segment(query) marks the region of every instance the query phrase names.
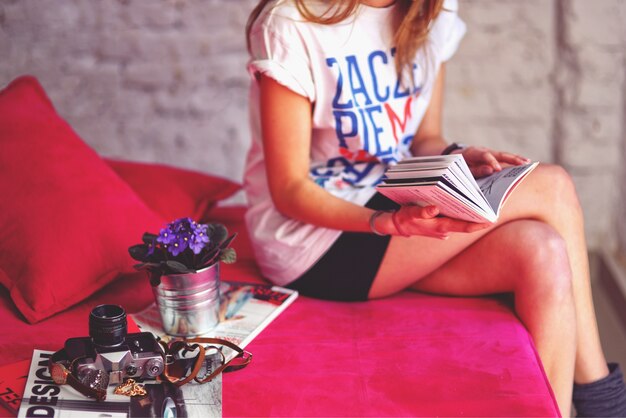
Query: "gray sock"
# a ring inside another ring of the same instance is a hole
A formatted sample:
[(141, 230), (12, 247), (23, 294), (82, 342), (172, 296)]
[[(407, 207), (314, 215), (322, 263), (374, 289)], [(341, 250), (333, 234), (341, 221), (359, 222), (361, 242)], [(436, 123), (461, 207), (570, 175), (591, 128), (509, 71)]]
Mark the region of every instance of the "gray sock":
[(626, 388), (623, 375), (618, 364), (614, 363), (608, 363), (609, 375), (597, 381), (586, 384), (574, 384), (573, 397), (573, 401), (578, 417), (626, 417)]

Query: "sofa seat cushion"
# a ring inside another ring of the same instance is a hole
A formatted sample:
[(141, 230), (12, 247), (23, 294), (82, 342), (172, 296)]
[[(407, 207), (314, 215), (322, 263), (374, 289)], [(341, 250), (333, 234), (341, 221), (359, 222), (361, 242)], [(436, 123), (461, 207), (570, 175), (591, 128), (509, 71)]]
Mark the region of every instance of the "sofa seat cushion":
[[(554, 398), (529, 335), (508, 306), (495, 298), (450, 298), (407, 292), (389, 298), (361, 303), (343, 303), (317, 300), (301, 296), (272, 322), (247, 348), (255, 356), (247, 369), (223, 375), (223, 413), (224, 417), (296, 416), (559, 416)], [(146, 276), (135, 274), (114, 282), (79, 305), (34, 325), (25, 324), (18, 316), (5, 291), (0, 288), (0, 320), (3, 324), (4, 336), (0, 341), (0, 365), (28, 358), (34, 347), (57, 351), (68, 337), (88, 335), (88, 315), (91, 308), (101, 303), (120, 303), (130, 312), (138, 311), (153, 301)], [(227, 268), (227, 280), (261, 281), (255, 267), (247, 258)], [(231, 224), (229, 229), (241, 233), (238, 227)]]
[(267, 331), (258, 336), (247, 348), (254, 354), (254, 361), (243, 373), (226, 373), (223, 378), (223, 416), (551, 416), (559, 415), (551, 390), (529, 334), (508, 306), (500, 300), (489, 298), (457, 298), (433, 296), (407, 291), (385, 299), (355, 303), (328, 302), (301, 297), (278, 318)]

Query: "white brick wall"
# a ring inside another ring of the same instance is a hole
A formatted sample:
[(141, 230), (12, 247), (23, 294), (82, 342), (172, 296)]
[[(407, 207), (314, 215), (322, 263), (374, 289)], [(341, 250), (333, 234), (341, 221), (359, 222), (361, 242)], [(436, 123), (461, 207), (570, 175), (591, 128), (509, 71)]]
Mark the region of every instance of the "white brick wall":
[[(243, 27), (254, 0), (0, 0), (0, 85), (25, 72), (39, 77), (60, 112), (84, 139), (103, 155), (173, 164), (240, 180), (248, 142), (246, 56)], [(448, 66), (448, 86), (446, 94), (445, 129), (450, 139), (518, 152), (537, 160), (558, 162), (566, 167), (575, 179), (586, 214), (588, 239), (591, 246), (626, 244), (626, 186), (616, 187), (626, 175), (618, 165), (626, 157), (625, 100), (626, 2), (618, 0), (460, 0), (461, 14), (470, 29), (457, 55)]]
[[(513, 150), (538, 160), (556, 162), (566, 167), (574, 177), (585, 212), (588, 240), (592, 246), (614, 246), (618, 235), (611, 232), (625, 214), (626, 186), (619, 196), (617, 180), (625, 176), (618, 171), (619, 162), (624, 159), (624, 80), (626, 37), (623, 23), (626, 19), (626, 2), (619, 0), (552, 0), (519, 1), (511, 0), (461, 0), (461, 13), (469, 27), (469, 32), (457, 56), (450, 65), (446, 121), (447, 132), (451, 137), (473, 143), (486, 143), (496, 148)], [(621, 238), (626, 243), (626, 222), (622, 221)]]
[(574, 175), (585, 211), (588, 233), (590, 242), (607, 247), (615, 247), (617, 235), (613, 233), (618, 218), (625, 214), (618, 209), (619, 194), (618, 179), (623, 178), (619, 169), (619, 163), (623, 158), (624, 131), (623, 126), (624, 98), (624, 63), (626, 47), (626, 33), (623, 29), (623, 23), (626, 16), (626, 3), (620, 0), (604, 0), (593, 2), (582, 0), (561, 0), (558, 4), (561, 10), (560, 29), (558, 43), (560, 60), (557, 66), (557, 88), (560, 94), (560, 100), (555, 114), (556, 120), (557, 161), (565, 165)]
[(158, 161), (222, 175), (240, 180), (243, 168), (243, 156), (248, 145), (247, 123), (247, 75), (245, 69), (246, 56), (243, 27), (254, 0), (208, 1), (94, 0), (1, 0), (0, 8), (0, 83), (4, 84), (19, 74), (29, 73), (38, 77), (61, 113), (84, 139), (103, 155), (145, 161)]

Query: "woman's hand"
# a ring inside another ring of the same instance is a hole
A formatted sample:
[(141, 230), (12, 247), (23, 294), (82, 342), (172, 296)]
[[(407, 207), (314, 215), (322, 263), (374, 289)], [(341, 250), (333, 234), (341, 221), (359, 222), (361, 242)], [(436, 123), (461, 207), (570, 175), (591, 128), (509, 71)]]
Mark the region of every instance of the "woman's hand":
[(470, 146), (463, 151), (462, 154), (475, 178), (485, 177), (498, 171), (502, 170), (502, 165), (520, 165), (529, 163), (530, 159), (506, 152), (493, 151), (485, 147), (478, 147)]
[(436, 206), (428, 206), (424, 207), (414, 206), (403, 206), (395, 213), (389, 215), (391, 223), (390, 228), (394, 228), (398, 235), (409, 236), (418, 235), (447, 240), (452, 233), (468, 233), (478, 231), (489, 227), (492, 224), (486, 223), (477, 223), (464, 221), (447, 217), (437, 217), (439, 211)]

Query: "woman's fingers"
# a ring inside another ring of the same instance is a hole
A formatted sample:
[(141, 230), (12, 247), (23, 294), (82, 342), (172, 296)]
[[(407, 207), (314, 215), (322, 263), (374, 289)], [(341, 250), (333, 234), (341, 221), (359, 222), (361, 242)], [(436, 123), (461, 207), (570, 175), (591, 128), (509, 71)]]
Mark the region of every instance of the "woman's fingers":
[(528, 164), (530, 161), (529, 159), (512, 153), (495, 151), (482, 147), (471, 147), (462, 153), (471, 171), (475, 178), (479, 178), (487, 176), (501, 170), (503, 165), (507, 166)]
[(468, 147), (463, 153), (463, 155), (475, 177), (484, 177), (502, 169), (502, 164), (509, 165), (520, 165), (529, 163), (530, 159), (512, 153), (506, 152), (494, 151), (484, 147)]
[(500, 171), (502, 168), (498, 160), (494, 154), (494, 152), (486, 148), (480, 147), (470, 147), (462, 153), (467, 162), (471, 166), (486, 166), (490, 167), (495, 171)]
[(498, 159), (499, 162), (513, 165), (517, 165), (528, 164), (530, 161), (530, 159), (511, 153), (505, 152), (493, 152), (494, 156)]
[(409, 206), (410, 216), (414, 218), (425, 219), (430, 219), (436, 217), (439, 213), (439, 209), (433, 205), (432, 205), (422, 207), (418, 206)]
[(428, 206), (424, 207), (414, 206), (408, 206), (401, 209), (397, 215), (397, 222), (401, 224), (402, 230), (411, 235), (420, 235), (447, 240), (452, 233), (469, 233), (481, 230), (492, 225), (488, 223), (477, 223), (464, 221), (443, 216), (438, 218), (439, 210), (436, 206)]
[(464, 221), (447, 217), (442, 217), (431, 220), (433, 221), (435, 231), (441, 234), (447, 234), (457, 232), (464, 232), (462, 233), (474, 232), (485, 228), (491, 225), (488, 223), (477, 223)]

